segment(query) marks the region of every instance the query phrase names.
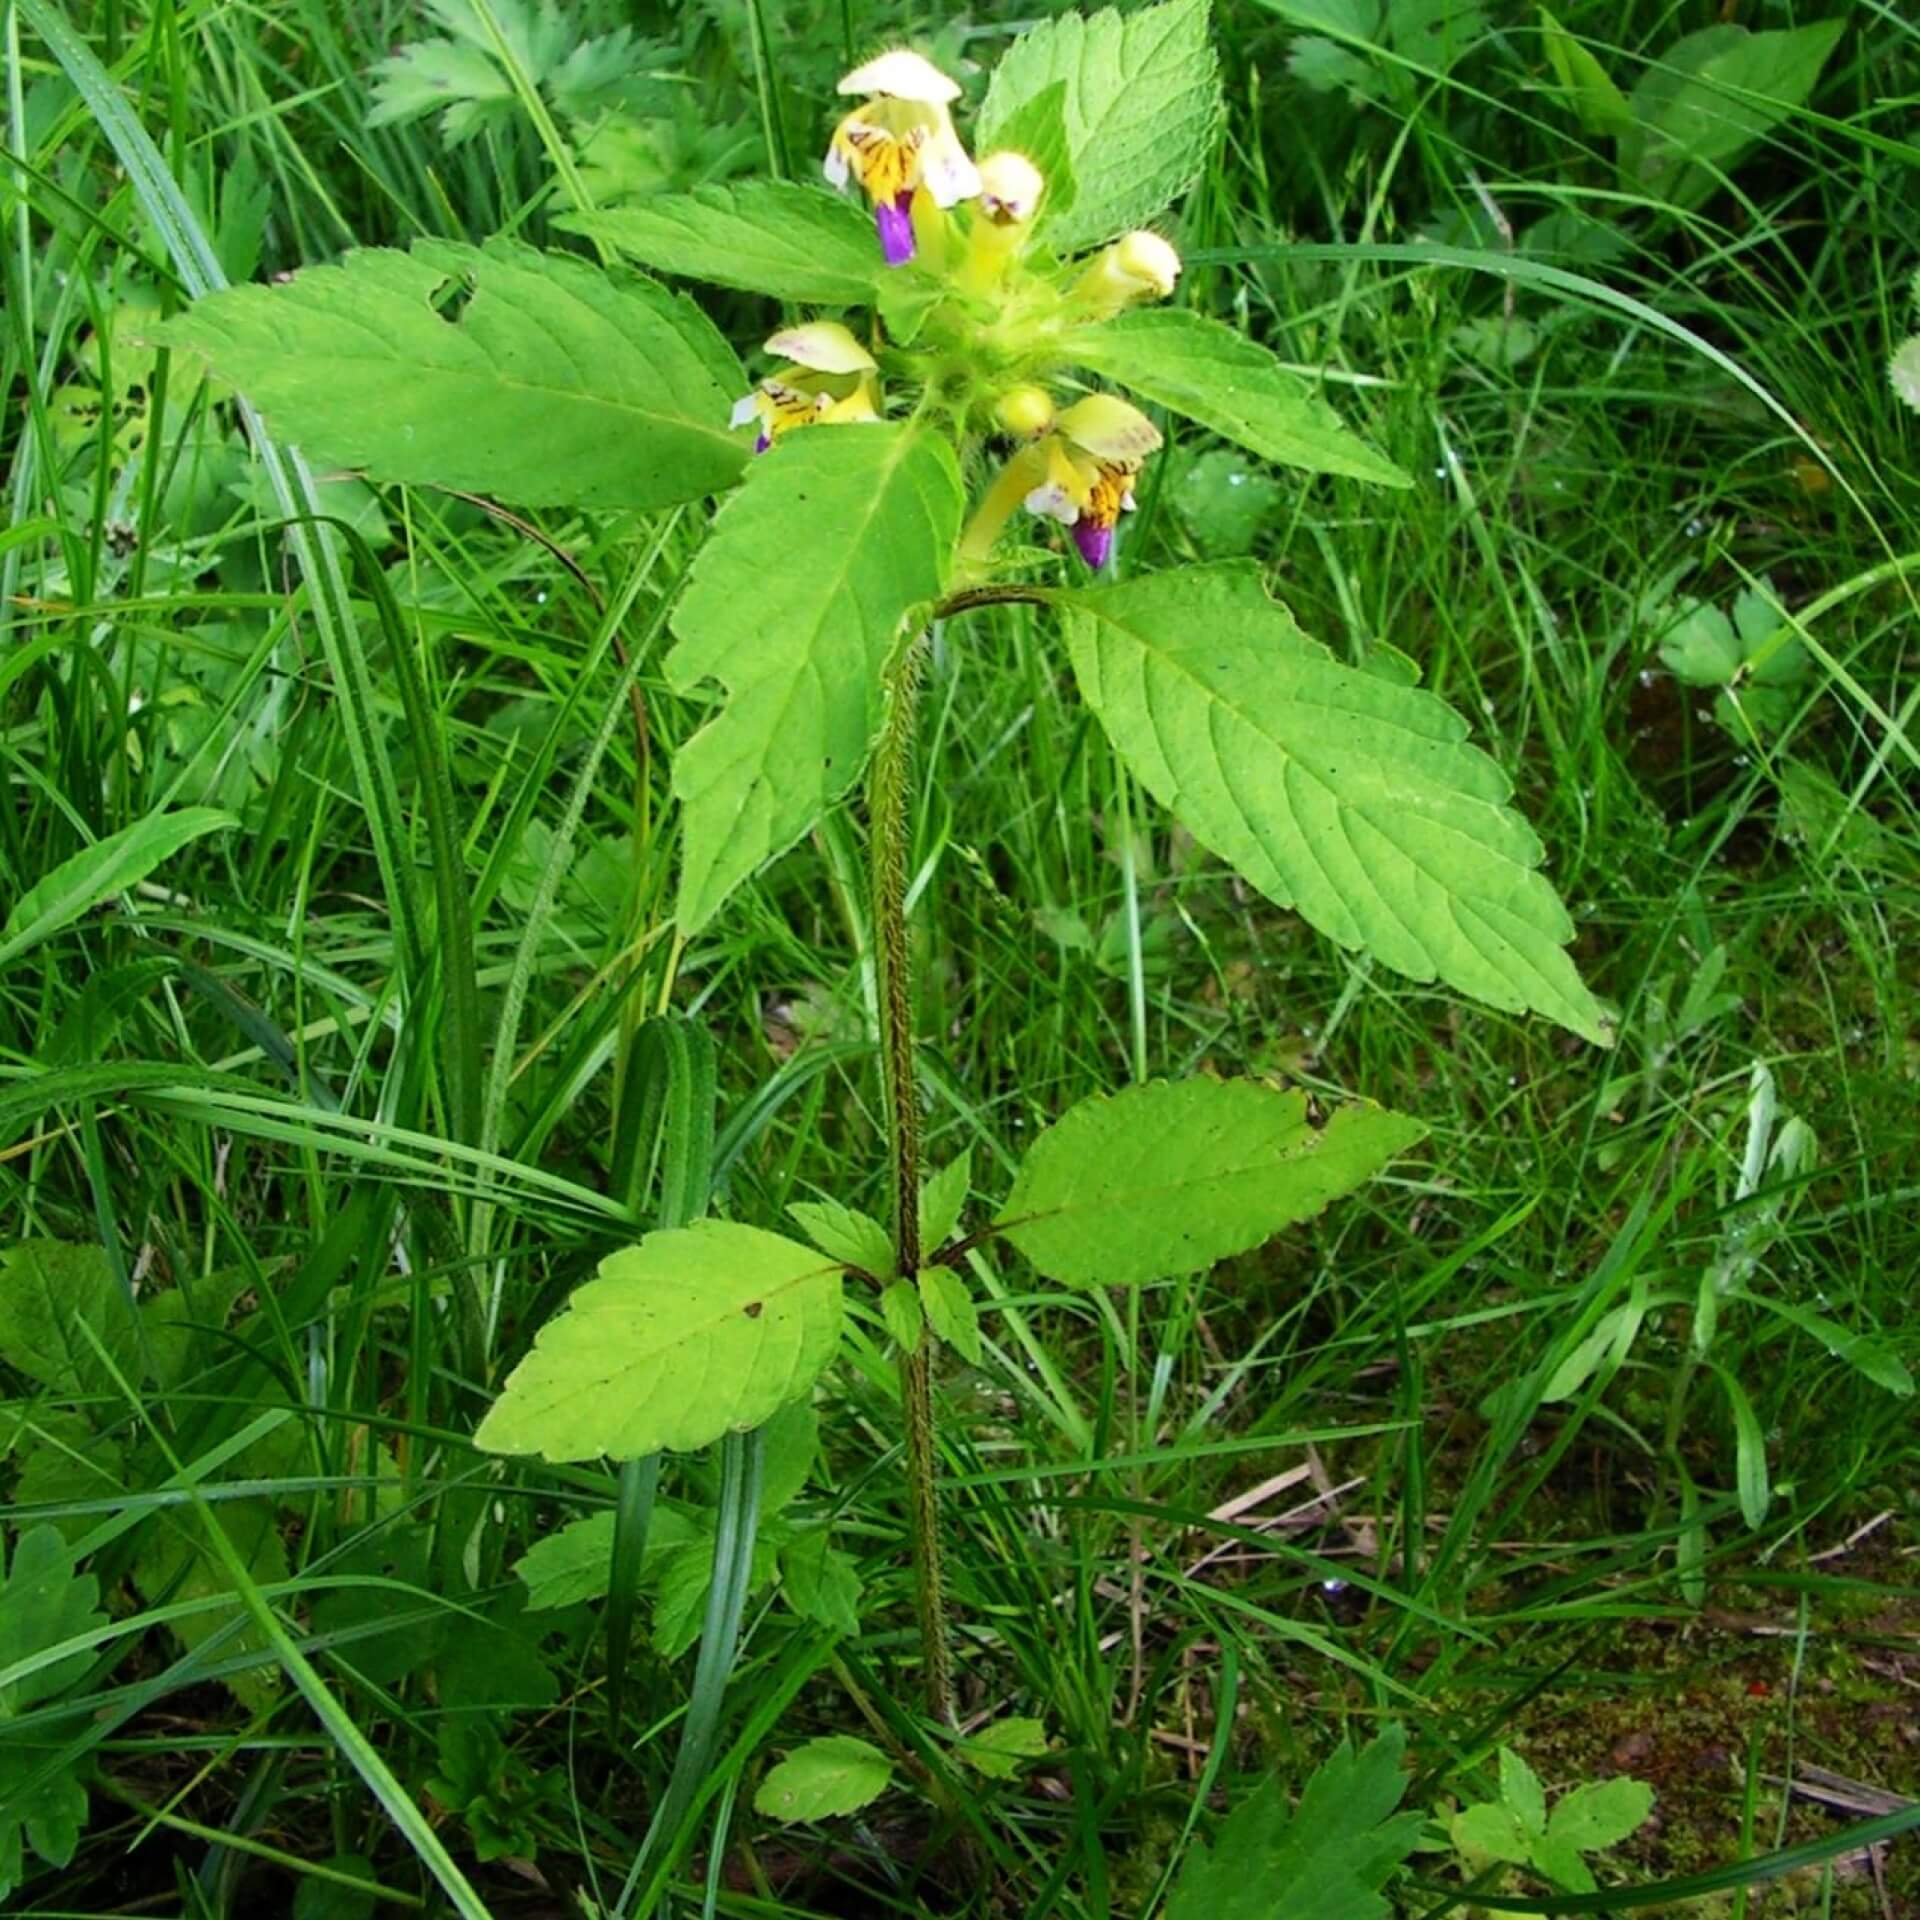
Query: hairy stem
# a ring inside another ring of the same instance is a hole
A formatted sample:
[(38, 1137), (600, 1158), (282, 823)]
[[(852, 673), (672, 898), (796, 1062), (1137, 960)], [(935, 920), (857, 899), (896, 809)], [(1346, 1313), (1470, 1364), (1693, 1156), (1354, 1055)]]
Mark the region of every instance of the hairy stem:
[[(920, 1175), (920, 1117), (914, 1057), (912, 982), (905, 909), (909, 854), (909, 791), (917, 697), (925, 640), (912, 642), (888, 680), (885, 717), (868, 778), (872, 913), (878, 979), (882, 1075), (889, 1150), (893, 1240), (899, 1272), (911, 1280), (921, 1265), (918, 1207)], [(934, 1718), (950, 1723), (955, 1714), (939, 1528), (932, 1370), (933, 1341), (929, 1338), (900, 1360), (911, 1549), (927, 1708)]]

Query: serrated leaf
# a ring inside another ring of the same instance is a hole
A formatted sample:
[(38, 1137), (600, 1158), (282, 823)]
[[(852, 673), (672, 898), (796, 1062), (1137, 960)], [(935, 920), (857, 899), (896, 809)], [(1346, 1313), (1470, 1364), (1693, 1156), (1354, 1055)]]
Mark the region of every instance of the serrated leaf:
[[(512, 1569), (527, 1590), (527, 1611), (543, 1611), (606, 1597), (610, 1589), (611, 1560), (617, 1517), (612, 1509), (579, 1519), (534, 1543)], [(657, 1577), (667, 1556), (694, 1538), (698, 1531), (694, 1522), (681, 1512), (656, 1501), (651, 1514), (638, 1579), (642, 1586)]]
[(1010, 1717), (995, 1722), (958, 1742), (955, 1751), (962, 1762), (988, 1778), (1003, 1779), (1014, 1777), (1022, 1762), (1040, 1758), (1049, 1753), (1049, 1742), (1044, 1723), (1036, 1718)]
[(1065, 251), (1089, 246), (1151, 221), (1196, 182), (1214, 139), (1221, 105), (1218, 67), (1209, 32), (1207, 0), (1168, 0), (1124, 15), (1110, 8), (1087, 18), (1069, 12), (1036, 26), (1013, 43), (996, 66), (979, 118), (976, 144), (982, 153), (995, 148), (1027, 103), (1059, 83), (1075, 197), (1047, 227), (1047, 238)]
[(884, 1753), (867, 1742), (847, 1735), (832, 1735), (807, 1742), (770, 1771), (754, 1796), (754, 1810), (763, 1816), (789, 1823), (819, 1820), (856, 1812), (881, 1796), (891, 1783), (891, 1765)]
[(668, 679), (682, 693), (711, 677), (730, 689), (724, 710), (680, 748), (673, 765), (674, 788), (686, 809), (677, 920), (688, 935), (703, 927), (738, 884), (801, 837), (857, 781), (881, 718), (881, 671), (909, 616), (939, 595), (951, 561), (965, 498), (954, 456), (943, 440), (910, 427), (873, 424), (816, 427), (790, 434), (755, 463), (746, 484), (718, 515), (672, 621), (678, 642), (664, 664)]
[(983, 1351), (979, 1328), (978, 1311), (964, 1277), (948, 1266), (934, 1266), (923, 1269), (918, 1276), (919, 1298), (934, 1334), (956, 1350), (970, 1364), (979, 1365)]
[[(716, 1541), (711, 1530), (697, 1529), (692, 1539), (663, 1557), (655, 1586), (651, 1645), (665, 1659), (675, 1659), (699, 1641), (704, 1622), (707, 1597), (713, 1581)], [(748, 1593), (757, 1592), (773, 1578), (780, 1549), (787, 1537), (783, 1522), (763, 1523), (755, 1537), (748, 1579)]]
[(946, 1167), (923, 1181), (919, 1196), (919, 1231), (922, 1250), (928, 1254), (938, 1252), (957, 1227), (970, 1187), (970, 1155), (964, 1153)]
[(1019, 152), (1036, 166), (1045, 184), (1041, 204), (1034, 218), (1034, 230), (1045, 231), (1067, 213), (1078, 193), (1073, 173), (1071, 138), (1067, 121), (1067, 82), (1057, 79), (1022, 101), (994, 129), (993, 147)]
[(1146, 1084), (1081, 1102), (1033, 1141), (996, 1223), (1003, 1234), (1046, 1276), (1076, 1286), (1135, 1284), (1203, 1269), (1252, 1248), (1356, 1186), (1425, 1133), (1420, 1123), (1376, 1107), (1340, 1108), (1322, 1128), (1310, 1124), (1305, 1096), (1247, 1081), (1197, 1079)]
[(762, 1428), (762, 1475), (758, 1510), (762, 1518), (778, 1513), (800, 1494), (811, 1474), (819, 1451), (819, 1417), (812, 1404), (798, 1399), (779, 1408)]
[(1338, 474), (1396, 488), (1412, 485), (1409, 475), (1344, 427), (1334, 409), (1265, 347), (1220, 322), (1183, 308), (1139, 309), (1070, 336), (1061, 349), (1066, 357), (1278, 464), (1312, 472)]
[(842, 1276), (811, 1247), (738, 1223), (709, 1220), (647, 1237), (609, 1257), (540, 1333), (474, 1436), (482, 1450), (568, 1461), (700, 1448), (730, 1431), (749, 1431), (806, 1390), (833, 1357), (840, 1328)]
[(437, 113), (443, 113), (443, 132), (455, 145), (481, 131), (490, 119), (507, 123), (514, 112), (514, 90), (505, 72), (480, 49), (444, 39), (431, 39), (407, 45), (372, 69), (372, 106), (365, 123), (368, 129), (405, 123)]
[(1649, 1783), (1623, 1776), (1580, 1785), (1563, 1796), (1554, 1807), (1547, 1828), (1549, 1839), (1583, 1854), (1615, 1846), (1638, 1830), (1652, 1810), (1655, 1794)]
[(1400, 1768), (1405, 1735), (1395, 1726), (1357, 1753), (1344, 1745), (1308, 1781), (1297, 1810), (1290, 1810), (1278, 1781), (1270, 1778), (1222, 1824), (1211, 1847), (1201, 1843), (1189, 1854), (1166, 1911), (1166, 1920), (1383, 1920), (1390, 1909), (1378, 1890), (1418, 1843), (1426, 1818), (1420, 1813), (1394, 1814), (1408, 1783)]
[(600, 240), (653, 270), (787, 301), (844, 306), (869, 303), (886, 268), (871, 218), (852, 202), (824, 189), (784, 181), (754, 180), (727, 186), (709, 185), (684, 193), (654, 195), (635, 205), (565, 216), (557, 224)]
[(0, 933), (0, 967), (9, 962), (113, 896), (129, 890), (194, 839), (239, 824), (235, 815), (209, 806), (160, 810), (107, 836), (59, 863), (17, 898)]
[(1536, 1871), (1562, 1888), (1578, 1893), (1594, 1891), (1596, 1884), (1590, 1870), (1576, 1850), (1557, 1840), (1550, 1834), (1533, 1841), (1531, 1852), (1531, 1863)]
[(892, 1338), (908, 1354), (916, 1353), (924, 1336), (926, 1318), (919, 1293), (913, 1281), (902, 1278), (889, 1282), (881, 1292), (880, 1301), (882, 1317)]
[(25, 1851), (28, 1847), (51, 1867), (63, 1868), (72, 1861), (89, 1813), (88, 1793), (74, 1770), (60, 1771), (34, 1785), (30, 1784), (46, 1763), (46, 1751), (28, 1746), (13, 1748), (0, 1746), (0, 1901), (5, 1901), (25, 1876)]
[[(222, 1656), (257, 1655), (256, 1665), (221, 1675), (221, 1682), (243, 1705), (258, 1713), (269, 1709), (280, 1697), (283, 1677), (268, 1636), (245, 1612), (228, 1565), (209, 1543), (196, 1517), (162, 1512), (143, 1535), (132, 1571), (133, 1583), (152, 1607), (190, 1600), (231, 1598), (232, 1606), (189, 1614), (168, 1623), (168, 1631), (189, 1652), (221, 1632)], [(253, 1581), (261, 1586), (286, 1581), (290, 1572), (273, 1505), (267, 1499), (223, 1502), (214, 1512)]]
[(0, 1250), (0, 1361), (59, 1394), (116, 1395), (115, 1370), (130, 1378), (138, 1374), (139, 1331), (102, 1247), (38, 1239)]
[[(83, 1415), (41, 1404), (24, 1411), (17, 1435), (12, 1438), (11, 1457), (20, 1466), (10, 1494), (15, 1508), (86, 1502), (123, 1502), (127, 1496), (124, 1451), (114, 1438), (97, 1432)], [(101, 1520), (99, 1510), (54, 1516), (47, 1522), (71, 1543), (80, 1540)]]
[(1523, 1866), (1531, 1862), (1535, 1837), (1527, 1833), (1509, 1807), (1496, 1803), (1482, 1803), (1464, 1809), (1452, 1817), (1447, 1826), (1453, 1843), (1472, 1862), (1483, 1858)]
[(831, 1200), (791, 1202), (786, 1210), (814, 1244), (832, 1258), (884, 1280), (893, 1273), (894, 1253), (890, 1236), (883, 1225), (864, 1212)]
[(779, 1559), (782, 1588), (795, 1613), (851, 1637), (859, 1632), (859, 1603), (864, 1589), (853, 1558), (831, 1546), (827, 1528), (819, 1527), (802, 1534), (781, 1549)]
[(1502, 1748), (1499, 1755), (1499, 1775), (1502, 1800), (1526, 1834), (1536, 1836), (1544, 1833), (1546, 1826), (1546, 1805), (1544, 1788), (1537, 1775), (1523, 1757), (1512, 1749)]
[(521, 505), (653, 509), (710, 495), (734, 484), (749, 456), (727, 418), (747, 379), (724, 341), (692, 302), (638, 276), (614, 276), (577, 258), (498, 240), (480, 248), (439, 241), (417, 243), (410, 253), (382, 249), (351, 252), (339, 264), (305, 269), (284, 285), (236, 287), (208, 296), (158, 330), (161, 342), (197, 353), (259, 408), (275, 432), (318, 459), (364, 470), (374, 480), (474, 490)]
[[(98, 1609), (99, 1588), (94, 1575), (77, 1573), (72, 1549), (54, 1526), (42, 1524), (21, 1534), (8, 1565), (0, 1536), (0, 1672), (10, 1671), (64, 1642), (105, 1626), (107, 1617)], [(56, 1696), (88, 1668), (91, 1656), (85, 1650), (37, 1667), (0, 1686), (0, 1724), (28, 1707)]]
[(1440, 980), (1501, 1009), (1539, 1011), (1601, 1045), (1611, 1039), (1606, 1018), (1563, 949), (1574, 926), (1538, 865), (1543, 849), (1526, 822), (1507, 805), (1511, 785), (1495, 762), (1467, 742), (1467, 723), (1433, 695), (1345, 666), (1304, 634), (1248, 567), (1224, 564), (1065, 593), (1069, 647), (1081, 690), (1135, 775), (1196, 837), (1280, 905), (1291, 907), (1322, 932), (1417, 980)]

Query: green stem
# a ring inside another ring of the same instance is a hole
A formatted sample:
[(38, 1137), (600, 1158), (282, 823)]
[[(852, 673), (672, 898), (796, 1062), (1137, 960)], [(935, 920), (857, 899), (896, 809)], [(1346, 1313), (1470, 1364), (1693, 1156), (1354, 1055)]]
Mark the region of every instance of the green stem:
[[(898, 1271), (910, 1280), (919, 1270), (920, 1115), (914, 1055), (912, 979), (906, 919), (909, 848), (909, 791), (917, 693), (925, 645), (924, 636), (911, 642), (887, 681), (885, 718), (868, 777), (873, 935), (877, 965), (883, 1090), (888, 1139), (893, 1235)], [(915, 1353), (902, 1355), (900, 1364), (912, 1566), (923, 1653), (924, 1695), (932, 1718), (951, 1723), (955, 1713), (939, 1527), (932, 1366), (934, 1341), (924, 1337)]]

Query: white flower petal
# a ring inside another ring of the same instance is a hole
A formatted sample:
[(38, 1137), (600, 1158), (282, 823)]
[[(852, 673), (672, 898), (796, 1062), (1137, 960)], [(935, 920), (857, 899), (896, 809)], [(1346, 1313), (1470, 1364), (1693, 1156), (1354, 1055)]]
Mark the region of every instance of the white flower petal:
[(1025, 496), (1024, 505), (1029, 512), (1039, 516), (1052, 518), (1069, 528), (1078, 522), (1081, 509), (1058, 482), (1049, 482), (1032, 490)]
[(934, 104), (947, 104), (961, 96), (962, 88), (918, 54), (906, 49), (892, 49), (854, 69), (838, 83), (837, 92), (842, 95), (885, 95), (904, 100)]
[(981, 190), (980, 173), (955, 136), (950, 132), (936, 134), (927, 144), (921, 156), (920, 181), (938, 206), (947, 209), (978, 196)]
[(823, 162), (823, 173), (828, 182), (837, 189), (844, 189), (850, 177), (850, 162), (846, 152), (837, 139), (830, 146)]
[(760, 396), (757, 389), (736, 401), (731, 411), (729, 425), (735, 429), (755, 421), (760, 416)]

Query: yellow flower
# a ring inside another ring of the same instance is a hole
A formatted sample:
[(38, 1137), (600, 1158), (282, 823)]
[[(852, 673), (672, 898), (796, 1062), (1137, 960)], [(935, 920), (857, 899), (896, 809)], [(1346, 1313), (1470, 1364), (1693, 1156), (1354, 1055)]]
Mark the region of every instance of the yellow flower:
[(877, 420), (880, 416), (872, 380), (877, 363), (847, 328), (837, 322), (815, 322), (779, 331), (765, 342), (766, 351), (785, 362), (734, 405), (730, 423), (737, 427), (759, 420), (756, 451), (764, 452), (780, 435), (803, 426)]
[(1075, 291), (1076, 303), (1106, 316), (1140, 301), (1170, 296), (1183, 266), (1175, 248), (1161, 236), (1145, 229), (1130, 233), (1107, 248), (1092, 262)]
[(923, 190), (938, 208), (949, 208), (980, 193), (980, 176), (955, 133), (948, 109), (962, 89), (918, 54), (901, 49), (884, 53), (843, 77), (836, 90), (842, 95), (864, 95), (863, 103), (844, 116), (835, 129), (824, 164), (825, 177), (838, 188), (856, 180), (873, 204), (878, 234), (888, 265), (900, 265), (914, 257), (915, 239), (912, 211), (915, 193)]
[(1035, 449), (1037, 483), (1024, 495), (1027, 510), (1069, 526), (1081, 557), (1095, 571), (1107, 564), (1113, 551), (1115, 526), (1121, 513), (1134, 509), (1134, 479), (1146, 457), (1162, 444), (1162, 435), (1139, 410), (1113, 395), (1095, 394), (1060, 412), (1053, 433)]

